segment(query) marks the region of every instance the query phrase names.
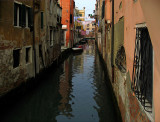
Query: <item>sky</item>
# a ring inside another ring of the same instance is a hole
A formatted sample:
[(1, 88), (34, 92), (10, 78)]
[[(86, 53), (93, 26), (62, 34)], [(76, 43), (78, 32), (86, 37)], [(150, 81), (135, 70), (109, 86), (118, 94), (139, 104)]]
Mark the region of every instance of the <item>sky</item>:
[(79, 10), (83, 9), (84, 6), (86, 8), (85, 15), (87, 18), (88, 16), (88, 14), (93, 14), (93, 10), (95, 10), (95, 6), (96, 0), (75, 0), (75, 2), (76, 8), (77, 6)]

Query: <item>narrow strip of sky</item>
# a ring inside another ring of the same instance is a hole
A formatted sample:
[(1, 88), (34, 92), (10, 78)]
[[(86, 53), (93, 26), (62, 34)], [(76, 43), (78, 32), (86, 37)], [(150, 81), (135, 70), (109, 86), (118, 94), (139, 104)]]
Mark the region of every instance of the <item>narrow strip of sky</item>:
[(85, 15), (87, 18), (88, 16), (88, 14), (93, 14), (93, 10), (95, 10), (95, 6), (96, 0), (75, 0), (75, 2), (76, 8), (77, 6), (79, 10), (83, 9), (84, 6), (86, 8)]

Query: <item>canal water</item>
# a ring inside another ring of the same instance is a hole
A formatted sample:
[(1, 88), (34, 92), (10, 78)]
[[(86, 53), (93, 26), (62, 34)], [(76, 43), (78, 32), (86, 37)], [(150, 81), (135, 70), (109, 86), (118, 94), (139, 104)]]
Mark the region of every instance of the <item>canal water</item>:
[(56, 122), (54, 121), (63, 122), (115, 122), (120, 121), (115, 110), (113, 101), (109, 87), (107, 86), (105, 82), (110, 82), (105, 79), (103, 68), (100, 63), (99, 57), (97, 53), (95, 48), (94, 41), (90, 41), (89, 43), (84, 46), (84, 50), (82, 54), (73, 54), (67, 59), (55, 70), (55, 69), (44, 75), (46, 76), (40, 79), (43, 81), (32, 91), (16, 101), (16, 104), (12, 105), (3, 112), (2, 112), (0, 119), (1, 122)]

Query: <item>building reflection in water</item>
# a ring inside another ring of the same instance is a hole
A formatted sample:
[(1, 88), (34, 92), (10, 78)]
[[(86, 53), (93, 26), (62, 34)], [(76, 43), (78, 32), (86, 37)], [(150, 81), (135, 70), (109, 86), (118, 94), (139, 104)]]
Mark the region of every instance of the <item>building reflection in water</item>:
[(68, 118), (75, 117), (72, 114), (72, 109), (71, 104), (72, 104), (74, 103), (70, 103), (70, 99), (71, 101), (72, 97), (75, 97), (72, 94), (72, 75), (69, 74), (72, 74), (72, 57), (70, 56), (64, 63), (63, 65), (62, 63), (63, 71), (63, 72), (61, 76), (60, 75), (59, 91), (59, 92), (61, 96), (60, 105), (59, 104), (58, 108), (60, 112), (60, 114), (67, 116)]

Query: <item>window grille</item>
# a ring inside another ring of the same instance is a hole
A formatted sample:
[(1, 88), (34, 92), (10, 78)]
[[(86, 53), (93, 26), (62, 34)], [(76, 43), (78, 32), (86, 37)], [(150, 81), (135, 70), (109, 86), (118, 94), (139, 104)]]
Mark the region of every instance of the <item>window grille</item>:
[(136, 33), (135, 49), (134, 56), (133, 70), (132, 79), (132, 88), (139, 101), (140, 101), (146, 111), (151, 112), (152, 112), (152, 101), (153, 83), (153, 49), (149, 34), (148, 29), (145, 27), (142, 28), (137, 28), (136, 31)]

